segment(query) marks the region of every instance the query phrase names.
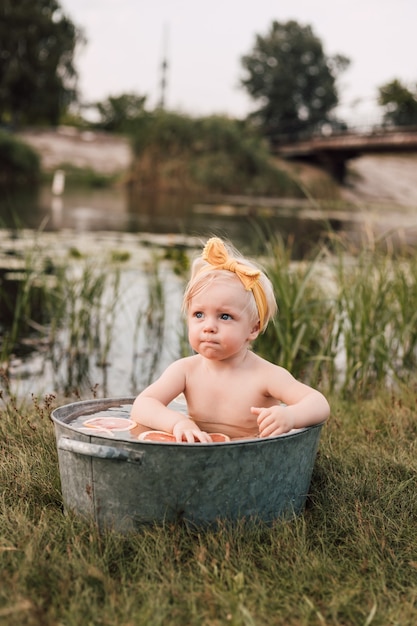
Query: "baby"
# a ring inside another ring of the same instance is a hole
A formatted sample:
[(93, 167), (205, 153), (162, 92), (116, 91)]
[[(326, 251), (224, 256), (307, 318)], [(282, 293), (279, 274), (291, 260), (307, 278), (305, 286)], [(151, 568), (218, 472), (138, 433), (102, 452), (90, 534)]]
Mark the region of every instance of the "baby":
[[(298, 381), (284, 368), (267, 361), (251, 351), (251, 344), (265, 329), (277, 310), (272, 284), (264, 273), (217, 237), (209, 239), (200, 257), (194, 261), (190, 280), (184, 295), (183, 308), (187, 318), (189, 342), (196, 354), (174, 361), (157, 380), (138, 395), (134, 402), (131, 415), (134, 420), (148, 428), (172, 432), (177, 441), (195, 442), (211, 442), (210, 433), (221, 432), (232, 438), (270, 437), (286, 433), (295, 428), (303, 428), (326, 420), (330, 412), (329, 404), (320, 392)], [(167, 406), (181, 393), (186, 397), (188, 416), (173, 410)]]

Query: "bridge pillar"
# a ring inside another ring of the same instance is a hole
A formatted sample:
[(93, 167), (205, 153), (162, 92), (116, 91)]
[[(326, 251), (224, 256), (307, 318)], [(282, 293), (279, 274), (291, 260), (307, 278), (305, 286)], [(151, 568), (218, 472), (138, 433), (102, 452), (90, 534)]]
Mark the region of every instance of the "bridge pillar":
[(339, 152), (325, 150), (316, 153), (315, 158), (316, 162), (329, 172), (331, 175), (338, 183), (343, 184), (345, 181), (347, 170), (347, 162), (351, 159), (358, 157), (359, 155), (359, 151), (337, 151)]

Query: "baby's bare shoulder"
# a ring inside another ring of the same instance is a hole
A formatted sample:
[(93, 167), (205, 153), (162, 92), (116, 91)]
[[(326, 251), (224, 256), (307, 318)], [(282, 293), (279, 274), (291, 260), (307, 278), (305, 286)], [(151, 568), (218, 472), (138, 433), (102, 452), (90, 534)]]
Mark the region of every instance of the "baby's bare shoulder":
[(279, 371), (283, 371), (283, 372), (287, 371), (282, 367), (252, 352), (249, 352), (251, 361), (249, 361), (250, 366), (258, 368), (262, 370)]
[(184, 373), (184, 374), (188, 374), (192, 373), (197, 370), (200, 366), (201, 362), (201, 358), (199, 354), (181, 358), (173, 362), (169, 367), (174, 371), (180, 371)]
[(253, 372), (260, 376), (268, 378), (268, 377), (272, 377), (274, 379), (289, 381), (293, 380), (293, 376), (288, 370), (281, 366), (271, 362), (253, 353), (252, 352), (253, 358), (251, 365)]

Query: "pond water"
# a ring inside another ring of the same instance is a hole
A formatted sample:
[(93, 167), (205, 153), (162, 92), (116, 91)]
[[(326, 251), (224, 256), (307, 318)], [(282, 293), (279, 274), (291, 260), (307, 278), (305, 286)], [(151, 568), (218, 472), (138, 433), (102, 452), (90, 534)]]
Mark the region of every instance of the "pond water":
[[(183, 326), (180, 310), (184, 280), (174, 272), (171, 260), (165, 258), (165, 250), (174, 245), (193, 247), (193, 239), (171, 234), (168, 246), (165, 236), (97, 231), (93, 233), (68, 231), (44, 232), (22, 229), (14, 234), (3, 228), (0, 232), (0, 265), (7, 270), (0, 274), (1, 299), (0, 324), (2, 347), (8, 342), (4, 339), (12, 332), (13, 314), (5, 320), (4, 311), (17, 290), (16, 284), (25, 280), (24, 266), (29, 262), (34, 272), (29, 281), (35, 289), (38, 282), (51, 281), (52, 296), (56, 286), (57, 310), (64, 304), (65, 313), (50, 310), (50, 299), (40, 296), (38, 308), (36, 301), (29, 322), (20, 335), (7, 364), (7, 377), (14, 394), (25, 396), (62, 392), (81, 396), (133, 396), (179, 355)], [(55, 268), (51, 274), (43, 272), (44, 265)], [(65, 322), (59, 326), (53, 323), (54, 319)], [(42, 316), (45, 308), (50, 312)], [(157, 258), (158, 272), (155, 272)]]
[[(74, 263), (74, 276), (82, 275), (81, 264), (89, 260), (103, 273), (110, 258), (124, 253), (127, 259), (118, 265), (117, 288), (110, 277), (103, 294), (105, 314), (93, 320), (101, 339), (91, 350), (84, 348), (84, 354), (74, 353), (78, 339), (71, 336), (72, 329), (62, 330), (55, 338), (51, 348), (50, 330), (43, 326), (43, 319), (34, 319), (30, 331), (22, 337), (8, 364), (7, 378), (13, 392), (19, 395), (54, 393), (76, 389), (80, 396), (91, 396), (92, 390), (99, 396), (117, 397), (134, 395), (183, 351), (184, 328), (180, 312), (184, 278), (177, 275), (172, 263), (164, 259), (166, 250), (176, 246), (192, 251), (201, 249), (201, 241), (214, 234), (227, 238), (246, 253), (256, 255), (269, 235), (279, 233), (285, 241), (291, 241), (293, 259), (301, 259), (329, 236), (329, 232), (342, 234), (353, 242), (364, 236), (379, 236), (392, 230), (399, 241), (414, 244), (417, 230), (416, 213), (384, 209), (383, 214), (371, 208), (365, 212), (352, 207), (322, 208), (307, 201), (236, 198), (190, 198), (134, 195), (125, 188), (92, 190), (68, 188), (62, 196), (54, 197), (49, 187), (44, 187), (35, 194), (26, 192), (3, 195), (0, 201), (0, 297), (3, 301), (0, 313), (4, 313), (7, 287), (11, 288), (10, 272), (19, 272), (19, 258), (42, 255), (54, 262)], [(156, 255), (159, 261), (163, 294), (160, 304), (161, 327), (153, 317), (148, 306), (159, 291), (151, 269)], [(0, 338), (2, 342), (8, 329), (5, 321), (0, 315)], [(81, 258), (74, 257), (74, 249)]]
[(54, 197), (48, 187), (43, 187), (36, 193), (21, 191), (4, 195), (0, 200), (0, 225), (4, 228), (26, 228), (48, 232), (71, 231), (75, 233), (119, 232), (134, 233), (149, 233), (162, 235), (177, 234), (206, 238), (208, 234), (215, 233), (228, 238), (238, 246), (253, 247), (256, 243), (256, 228), (261, 228), (264, 234), (279, 232), (284, 239), (291, 238), (294, 242), (294, 257), (302, 257), (328, 232), (329, 227), (335, 231), (353, 232), (357, 230), (358, 217), (353, 209), (346, 211), (322, 210), (301, 199), (275, 200), (269, 198), (223, 197), (196, 198), (173, 195), (140, 195), (123, 187), (96, 190), (68, 188), (62, 197)]

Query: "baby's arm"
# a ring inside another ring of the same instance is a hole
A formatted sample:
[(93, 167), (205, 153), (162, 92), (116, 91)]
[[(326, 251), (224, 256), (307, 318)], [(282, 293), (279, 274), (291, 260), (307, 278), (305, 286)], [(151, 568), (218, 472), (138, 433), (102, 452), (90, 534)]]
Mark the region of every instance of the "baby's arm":
[(261, 407), (251, 407), (251, 412), (256, 415), (259, 428), (260, 437), (276, 436), (290, 431), (295, 428), (302, 428), (325, 421), (329, 417), (330, 408), (326, 399), (320, 392), (297, 380), (286, 370), (278, 367), (272, 379), (268, 378), (268, 391), (271, 396), (284, 403), (265, 408)]
[(192, 419), (181, 413), (168, 408), (167, 405), (185, 389), (185, 377), (184, 360), (179, 360), (170, 365), (161, 376), (161, 377), (138, 395), (133, 404), (131, 418), (135, 421), (149, 428), (173, 433), (178, 441), (194, 442), (196, 439), (203, 442), (211, 442), (210, 436), (199, 428)]

